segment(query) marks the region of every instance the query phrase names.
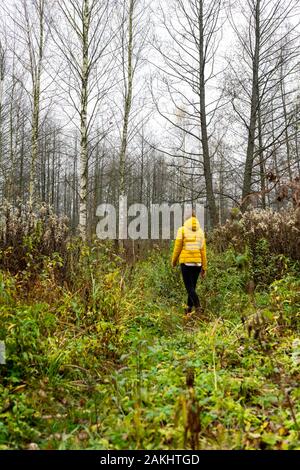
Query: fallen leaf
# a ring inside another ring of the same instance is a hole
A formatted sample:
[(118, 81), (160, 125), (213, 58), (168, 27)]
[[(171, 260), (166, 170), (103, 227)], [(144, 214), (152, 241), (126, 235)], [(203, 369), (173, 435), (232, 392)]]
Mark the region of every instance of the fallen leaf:
[(13, 393), (18, 392), (24, 389), (25, 387), (26, 389), (27, 384), (24, 384), (20, 385), (16, 387), (12, 390)]

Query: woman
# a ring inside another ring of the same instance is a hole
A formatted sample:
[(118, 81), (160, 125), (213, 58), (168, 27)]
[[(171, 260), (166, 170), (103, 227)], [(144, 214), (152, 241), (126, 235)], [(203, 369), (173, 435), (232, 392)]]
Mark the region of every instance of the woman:
[(185, 312), (187, 314), (192, 312), (192, 308), (195, 307), (196, 313), (201, 314), (203, 310), (200, 305), (199, 297), (196, 292), (196, 286), (198, 278), (201, 272), (201, 277), (205, 279), (207, 268), (206, 243), (204, 233), (200, 226), (199, 222), (193, 212), (191, 217), (186, 220), (183, 226), (179, 228), (176, 239), (172, 259), (172, 266), (175, 267), (178, 261), (180, 262), (184, 284), (188, 294), (187, 308)]

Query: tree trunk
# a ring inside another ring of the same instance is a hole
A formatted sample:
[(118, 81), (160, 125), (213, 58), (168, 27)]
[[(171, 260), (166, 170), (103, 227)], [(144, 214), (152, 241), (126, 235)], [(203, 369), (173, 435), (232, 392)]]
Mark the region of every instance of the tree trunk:
[(261, 113), (260, 108), (259, 106), (258, 115), (258, 129), (259, 149), (258, 148), (259, 160), (260, 176), (261, 194), (262, 208), (265, 209), (266, 207), (266, 182), (265, 173), (264, 156), (263, 147), (262, 134), (262, 130)]
[[(39, 45), (37, 65), (34, 64), (33, 56), (34, 52), (30, 50), (31, 64), (31, 69), (33, 89), (32, 88), (33, 96), (33, 110), (31, 132), (31, 161), (30, 168), (29, 191), (29, 204), (31, 208), (34, 205), (35, 193), (36, 167), (38, 155), (39, 131), (40, 105), (41, 82), (42, 66), (44, 51), (44, 0), (40, 0), (38, 5), (39, 21)], [(27, 19), (28, 48), (32, 47), (30, 36), (31, 32), (29, 28), (29, 22)], [(27, 10), (25, 10), (25, 14), (27, 15)]]
[(284, 80), (284, 75), (282, 61), (281, 59), (281, 65), (280, 69), (281, 77), (280, 88), (281, 86), (281, 94), (283, 110), (284, 118), (285, 134), (285, 138), (287, 157), (287, 162), (289, 179), (292, 180), (291, 156), (289, 133), (288, 128), (289, 130), (288, 117), (286, 101), (286, 96)]
[(216, 226), (218, 223), (218, 216), (213, 187), (213, 180), (212, 176), (208, 137), (206, 106), (205, 75), (204, 39), (203, 10), (203, 0), (200, 0), (199, 19), (198, 17), (199, 25), (199, 31), (200, 35), (199, 40), (199, 63), (200, 67), (199, 74), (199, 88), (200, 110), (200, 115), (201, 137), (203, 156), (204, 175), (205, 179), (209, 216), (210, 223), (212, 227)]
[(2, 164), (3, 154), (3, 101), (4, 89), (5, 67), (5, 53), (2, 47), (1, 42), (0, 44), (0, 165)]
[[(128, 32), (127, 66), (125, 85), (125, 93), (124, 112), (121, 145), (119, 160), (119, 196), (120, 200), (125, 198), (125, 171), (126, 155), (128, 143), (128, 132), (129, 120), (132, 103), (133, 79), (133, 67), (132, 63), (133, 55), (133, 18), (135, 2), (137, 0), (129, 0)], [(122, 238), (126, 236), (125, 217), (124, 211), (119, 209), (119, 246), (123, 246)]]
[(260, 4), (261, 0), (256, 0), (255, 13), (255, 47), (252, 65), (253, 68), (252, 73), (252, 82), (251, 105), (250, 121), (248, 131), (248, 140), (246, 158), (244, 173), (242, 195), (243, 203), (242, 208), (244, 211), (247, 207), (247, 201), (244, 200), (251, 192), (253, 164), (254, 158), (255, 136), (257, 120), (257, 113), (259, 101), (259, 82), (260, 38)]
[(89, 71), (88, 67), (89, 61), (89, 16), (90, 11), (89, 6), (89, 0), (84, 0), (83, 13), (83, 23), (82, 46), (82, 69), (81, 92), (80, 117), (80, 198), (79, 221), (79, 232), (82, 239), (86, 241), (87, 233), (87, 195), (88, 173), (88, 122), (87, 118), (88, 96), (88, 87)]

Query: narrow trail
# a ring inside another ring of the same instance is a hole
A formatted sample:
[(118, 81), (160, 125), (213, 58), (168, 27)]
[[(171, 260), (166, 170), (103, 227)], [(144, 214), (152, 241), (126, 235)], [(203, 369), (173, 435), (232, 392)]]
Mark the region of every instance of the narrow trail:
[[(299, 449), (299, 370), (296, 354), (297, 329), (283, 328), (279, 321), (284, 307), (288, 315), (297, 317), (299, 301), (299, 280), (291, 277), (276, 284), (275, 291), (263, 291), (255, 295), (255, 304), (244, 291), (239, 270), (233, 266), (226, 270), (222, 268), (223, 257), (212, 260), (210, 277), (198, 286), (200, 297), (206, 305), (207, 320), (198, 320), (195, 314), (187, 321), (183, 315), (184, 292), (179, 273), (170, 270), (168, 254), (155, 253), (152, 258), (138, 264), (125, 280), (120, 269), (114, 269), (99, 277), (93, 288), (88, 313), (86, 303), (80, 303), (81, 298), (66, 290), (49, 303), (36, 300), (29, 304), (22, 304), (13, 290), (2, 309), (8, 332), (7, 341), (10, 356), (5, 383), (0, 384), (0, 448), (78, 449)], [(240, 318), (245, 311), (249, 318), (268, 320), (253, 325), (251, 335)], [(218, 281), (218, 292), (213, 288)]]
[[(211, 449), (254, 448), (264, 432), (265, 440), (261, 447), (267, 446), (268, 438), (276, 446), (276, 437), (270, 435), (276, 428), (283, 435), (287, 432), (283, 423), (287, 418), (285, 411), (279, 409), (279, 400), (280, 386), (275, 383), (272, 373), (267, 380), (268, 359), (264, 359), (260, 351), (243, 344), (244, 331), (241, 322), (235, 323), (218, 319), (207, 321), (191, 320), (187, 323), (174, 309), (167, 313), (162, 311), (156, 318), (165, 324), (160, 335), (152, 325), (134, 328), (129, 333), (132, 348), (130, 353), (124, 359), (125, 365), (113, 374), (114, 396), (107, 398), (111, 411), (115, 413), (116, 425), (113, 430), (107, 429), (106, 439), (102, 442), (107, 446), (113, 445), (122, 448), (192, 448), (193, 423), (188, 422), (189, 407), (198, 406), (201, 413), (201, 421), (197, 438), (196, 448)], [(191, 405), (190, 401), (191, 393), (186, 384), (187, 376), (190, 370), (195, 371), (195, 383), (192, 392), (197, 397)], [(189, 441), (184, 443), (184, 428), (188, 429)]]

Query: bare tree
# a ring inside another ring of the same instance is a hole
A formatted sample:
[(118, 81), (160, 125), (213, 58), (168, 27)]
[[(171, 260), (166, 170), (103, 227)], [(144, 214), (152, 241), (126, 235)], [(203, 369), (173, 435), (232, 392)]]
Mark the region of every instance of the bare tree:
[(1, 38), (0, 41), (0, 166), (2, 162), (3, 152), (3, 118), (4, 98), (4, 83), (6, 72), (6, 45), (2, 43)]
[(115, 32), (112, 22), (112, 14), (113, 2), (109, 0), (63, 0), (58, 3), (59, 16), (57, 16), (52, 36), (64, 59), (65, 67), (60, 75), (61, 82), (64, 87), (72, 108), (70, 117), (72, 122), (76, 123), (80, 131), (80, 147), (79, 184), (80, 188), (79, 231), (82, 238), (86, 239), (87, 229), (88, 168), (89, 162), (89, 150), (92, 143), (90, 139), (92, 128), (104, 98), (111, 86), (108, 80), (108, 76), (112, 69), (111, 58), (109, 47)]
[(42, 75), (45, 70), (45, 51), (47, 35), (46, 9), (47, 5), (47, 0), (33, 0), (30, 4), (25, 0), (21, 0), (20, 4), (15, 6), (15, 11), (10, 14), (16, 29), (17, 47), (14, 51), (26, 74), (28, 73), (30, 77), (30, 88), (26, 88), (26, 83), (24, 82), (31, 104), (31, 155), (29, 185), (29, 203), (32, 207), (36, 194), (35, 186), (36, 180), (36, 168), (38, 159), (39, 147), (39, 134), (41, 103), (41, 85)]
[[(128, 130), (131, 107), (132, 107), (133, 81), (134, 70), (133, 57), (133, 24), (135, 8), (137, 0), (128, 0), (128, 5), (126, 5), (127, 2), (124, 3), (124, 7), (122, 23), (123, 26), (122, 31), (122, 53), (125, 54), (125, 46), (127, 50), (127, 58), (123, 57), (122, 63), (124, 79), (124, 110), (122, 131), (120, 155), (120, 171), (119, 192), (121, 197), (125, 195), (125, 161), (128, 142)], [(124, 30), (125, 25), (128, 25), (128, 29), (127, 34)], [(127, 15), (127, 22), (126, 18)]]
[[(144, 101), (143, 96), (143, 85), (145, 78), (140, 74), (139, 84), (136, 79), (137, 74), (144, 63), (143, 54), (147, 45), (147, 40), (150, 26), (147, 1), (143, 0), (120, 0), (120, 7), (117, 20), (119, 25), (118, 34), (116, 38), (115, 57), (120, 79), (120, 85), (114, 99), (115, 117), (115, 123), (120, 135), (120, 142), (117, 142), (119, 166), (118, 183), (117, 187), (119, 200), (121, 204), (125, 203), (125, 196), (128, 189), (126, 175), (128, 171), (128, 155), (130, 151), (129, 146), (139, 134), (140, 130), (143, 126), (146, 114), (143, 108)], [(119, 246), (123, 244), (122, 240), (125, 235), (126, 228), (124, 224), (122, 208), (119, 207), (120, 220), (119, 231)]]
[[(229, 55), (228, 65), (227, 90), (234, 110), (247, 133), (246, 146), (246, 153), (242, 189), (243, 208), (245, 209), (249, 201), (248, 195), (253, 191), (252, 186), (255, 182), (255, 167), (259, 166), (260, 191), (265, 195), (266, 189), (266, 181), (265, 177), (266, 163), (274, 151), (274, 144), (277, 149), (284, 144), (284, 138), (288, 141), (288, 128), (291, 124), (287, 109), (287, 101), (291, 96), (291, 91), (284, 90), (284, 84), (287, 77), (291, 78), (295, 72), (296, 58), (298, 54), (297, 46), (298, 36), (296, 24), (291, 24), (287, 27), (289, 21), (297, 12), (297, 3), (293, 0), (251, 0), (244, 2), (237, 0), (229, 10), (230, 21), (236, 35), (238, 45), (233, 54)], [(272, 121), (276, 116), (277, 124), (272, 126)], [(263, 196), (261, 205), (265, 206), (265, 197)], [(281, 52), (285, 42), (285, 54)]]
[[(183, 157), (190, 162), (196, 159), (200, 160), (203, 172), (210, 222), (212, 226), (218, 224), (218, 213), (215, 200), (210, 145), (210, 140), (213, 130), (216, 112), (220, 105), (221, 95), (207, 101), (207, 90), (216, 78), (217, 72), (215, 66), (216, 53), (221, 37), (221, 0), (208, 1), (204, 0), (179, 0), (172, 3), (172, 8), (162, 9), (163, 25), (170, 39), (169, 44), (157, 44), (156, 48), (164, 59), (165, 64), (163, 76), (166, 91), (177, 112), (179, 110), (185, 114), (190, 126), (184, 129), (191, 142), (190, 150), (185, 150)], [(163, 111), (158, 105), (157, 110), (170, 124), (178, 129), (183, 130), (171, 113)]]

